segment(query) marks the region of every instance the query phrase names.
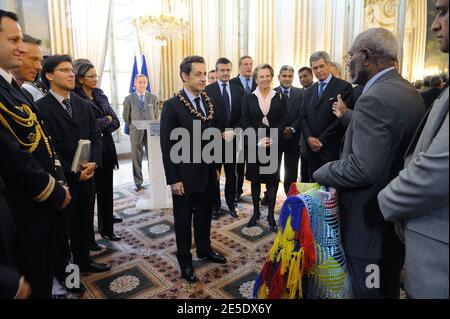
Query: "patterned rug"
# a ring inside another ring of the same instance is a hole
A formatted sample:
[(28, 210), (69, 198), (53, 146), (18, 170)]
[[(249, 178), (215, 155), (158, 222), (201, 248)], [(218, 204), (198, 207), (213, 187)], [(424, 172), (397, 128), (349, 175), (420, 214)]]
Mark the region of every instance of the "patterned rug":
[[(223, 214), (220, 219), (212, 222), (211, 236), (213, 249), (223, 254), (227, 259), (227, 263), (223, 265), (211, 263), (205, 260), (196, 260), (194, 246), (192, 252), (194, 258), (193, 265), (199, 280), (194, 284), (190, 284), (181, 278), (176, 256), (176, 246), (172, 210), (168, 209), (147, 211), (136, 211), (135, 206), (139, 195), (134, 190), (134, 183), (114, 188), (115, 213), (123, 218), (123, 222), (115, 225), (115, 232), (123, 238), (118, 242), (111, 242), (97, 237), (99, 243), (105, 249), (92, 255), (95, 261), (111, 263), (112, 269), (108, 273), (92, 274), (81, 277), (88, 290), (81, 296), (64, 295), (65, 298), (101, 299), (177, 299), (244, 299), (251, 298), (254, 282), (262, 267), (276, 235), (269, 230), (267, 220), (267, 207), (261, 206), (261, 219), (258, 226), (250, 228), (245, 227), (252, 213), (252, 208), (249, 183), (245, 185), (243, 200), (238, 206), (240, 213), (239, 219), (234, 219), (229, 215), (224, 201), (222, 207)], [(275, 212), (277, 221), (279, 211), (285, 198), (284, 194), (279, 194)], [(224, 180), (221, 184), (223, 198)]]

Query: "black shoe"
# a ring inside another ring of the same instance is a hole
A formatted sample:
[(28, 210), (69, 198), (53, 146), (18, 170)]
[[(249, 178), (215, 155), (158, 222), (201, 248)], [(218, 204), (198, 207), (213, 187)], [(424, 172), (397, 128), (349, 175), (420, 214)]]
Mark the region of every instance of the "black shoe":
[(195, 283), (197, 280), (196, 275), (195, 273), (192, 265), (186, 265), (188, 266), (183, 266), (185, 267), (180, 266), (182, 278), (183, 278), (189, 282), (190, 283)]
[(212, 214), (212, 218), (213, 220), (217, 220), (219, 219), (221, 215), (219, 210), (213, 210)]
[(276, 223), (274, 217), (273, 213), (270, 213), (269, 211), (268, 217), (268, 221), (269, 227), (271, 231), (276, 233), (277, 231), (278, 233), (278, 228)]
[(113, 223), (120, 223), (124, 220), (122, 218), (114, 214), (113, 215)]
[(254, 212), (246, 227), (248, 228), (256, 226), (256, 225), (260, 218), (260, 212), (258, 211), (254, 211)]
[(122, 238), (120, 236), (116, 235), (114, 233), (110, 235), (106, 235), (102, 234), (101, 236), (103, 236), (101, 237), (107, 239), (111, 241), (120, 241)]
[(268, 200), (267, 196), (264, 196), (262, 200), (261, 201), (261, 205), (266, 206), (268, 206)]
[(80, 282), (80, 286), (77, 288), (68, 288), (65, 283), (66, 282), (60, 282), (61, 285), (67, 292), (77, 294), (81, 294), (85, 292), (86, 290), (86, 288), (84, 284)]
[(91, 246), (90, 251), (100, 251), (104, 248), (98, 244), (99, 243), (94, 242)]
[(230, 214), (233, 218), (237, 219), (239, 216), (239, 211), (235, 208), (229, 208), (230, 212)]
[(209, 253), (205, 254), (201, 254), (197, 253), (197, 257), (201, 259), (203, 258), (207, 258), (210, 261), (214, 263), (218, 263), (222, 264), (227, 262), (226, 258), (222, 255), (217, 253), (211, 250)]
[(135, 187), (135, 191), (138, 192), (139, 192), (144, 188), (140, 185), (136, 185)]
[(111, 265), (106, 263), (97, 263), (93, 261), (90, 262), (90, 263), (83, 267), (80, 267), (80, 271), (83, 272), (93, 272), (97, 273), (109, 271), (111, 269)]

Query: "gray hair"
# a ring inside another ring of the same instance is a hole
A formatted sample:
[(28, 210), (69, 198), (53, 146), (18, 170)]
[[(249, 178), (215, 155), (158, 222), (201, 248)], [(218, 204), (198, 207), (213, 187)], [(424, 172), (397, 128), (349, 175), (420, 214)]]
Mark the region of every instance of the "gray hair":
[(293, 67), (289, 65), (284, 65), (280, 68), (279, 75), (280, 75), (285, 71), (289, 71), (295, 73), (295, 71)]
[(341, 67), (340, 63), (336, 62), (332, 62), (331, 65), (335, 67), (338, 72), (342, 72), (342, 65)]
[(399, 42), (392, 32), (386, 29), (382, 28), (371, 28), (361, 33), (356, 37), (350, 50), (351, 53), (355, 54), (359, 50), (366, 49), (370, 50), (376, 63), (379, 64), (393, 64), (398, 61), (399, 46)]
[(326, 64), (330, 64), (331, 62), (331, 61), (330, 57), (328, 53), (324, 51), (320, 51), (313, 53), (310, 57), (310, 63), (311, 67), (314, 61), (315, 62), (321, 59), (323, 59)]
[(42, 42), (41, 40), (36, 38), (32, 36), (27, 34), (23, 34), (23, 42), (29, 44), (33, 44), (39, 46), (41, 46)]

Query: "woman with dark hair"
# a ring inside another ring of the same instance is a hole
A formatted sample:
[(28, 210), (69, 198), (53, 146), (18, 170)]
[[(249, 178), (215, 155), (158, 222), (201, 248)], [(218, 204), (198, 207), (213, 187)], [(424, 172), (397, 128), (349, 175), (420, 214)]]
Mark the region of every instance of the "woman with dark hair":
[[(262, 169), (274, 163), (263, 164), (256, 151), (256, 163), (247, 162), (246, 177), (251, 183), (251, 189), (254, 212), (246, 227), (252, 227), (256, 225), (260, 215), (260, 200), (261, 184), (266, 184), (268, 201), (268, 223), (271, 231), (277, 232), (277, 226), (274, 217), (274, 212), (277, 192), (280, 180), (280, 167), (282, 151), (281, 145), (282, 139), (282, 134), (287, 124), (287, 112), (286, 101), (281, 95), (271, 88), (274, 75), (274, 71), (272, 67), (266, 63), (255, 68), (254, 75), (257, 85), (256, 90), (250, 94), (245, 96), (242, 103), (242, 111), (241, 120), (244, 130), (249, 129), (254, 129), (257, 137), (259, 128), (265, 130), (265, 136), (254, 143), (260, 148), (265, 149), (267, 155), (271, 152), (276, 152), (277, 164), (275, 173), (265, 173)], [(279, 130), (277, 136), (271, 135), (271, 129)], [(249, 141), (249, 152), (252, 144)]]
[[(97, 89), (97, 83), (98, 77), (94, 65), (87, 63), (79, 63), (76, 67), (76, 87), (74, 92), (79, 96), (89, 102), (95, 115), (97, 124), (101, 130), (103, 146), (102, 157), (102, 165), (95, 171), (95, 185), (97, 197), (98, 230), (102, 237), (114, 241), (118, 241), (122, 238), (114, 234), (113, 223), (113, 170), (118, 169), (118, 160), (112, 133), (120, 127), (120, 123), (106, 96), (101, 91)], [(98, 250), (99, 247), (93, 238), (93, 245), (92, 250)]]

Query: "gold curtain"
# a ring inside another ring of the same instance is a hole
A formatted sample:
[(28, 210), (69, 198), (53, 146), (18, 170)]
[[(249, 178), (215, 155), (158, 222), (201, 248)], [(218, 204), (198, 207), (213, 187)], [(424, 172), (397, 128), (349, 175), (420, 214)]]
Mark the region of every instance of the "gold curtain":
[(274, 50), (277, 49), (274, 47), (275, 31), (275, 26), (276, 8), (274, 0), (257, 0), (256, 17), (256, 51), (255, 60), (256, 64), (267, 63), (274, 65), (275, 59), (275, 54)]
[(68, 54), (72, 55), (73, 49), (71, 34), (70, 2), (70, 0), (49, 0), (49, 13), (51, 48), (51, 54)]
[(302, 66), (309, 65), (309, 59), (311, 48), (311, 0), (295, 0), (295, 13), (294, 36), (294, 64)]
[[(426, 46), (427, 10), (427, 3), (423, 0), (408, 0), (407, 4), (403, 43), (400, 44), (403, 51), (402, 69), (401, 72), (403, 76), (410, 81), (414, 81), (423, 77), (423, 70)], [(390, 0), (386, 1), (380, 0), (365, 0), (364, 7), (365, 15), (364, 26), (364, 30), (374, 27), (382, 27), (388, 29), (397, 35), (399, 34), (398, 17), (400, 0)]]

